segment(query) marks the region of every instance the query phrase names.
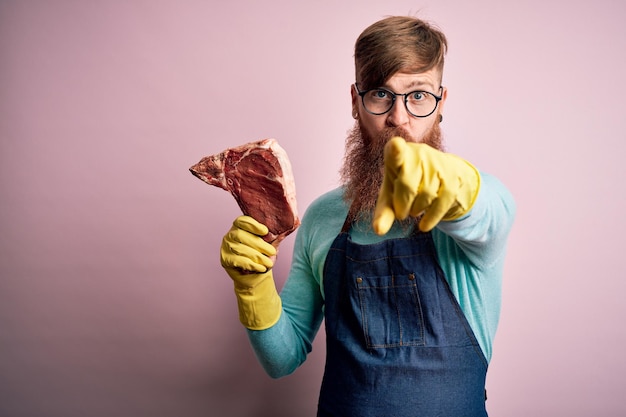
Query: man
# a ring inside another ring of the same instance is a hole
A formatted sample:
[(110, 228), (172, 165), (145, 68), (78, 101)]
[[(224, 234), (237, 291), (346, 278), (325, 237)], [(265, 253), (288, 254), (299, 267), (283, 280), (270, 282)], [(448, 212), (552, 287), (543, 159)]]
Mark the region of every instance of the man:
[(327, 336), (327, 357), (317, 416), (486, 416), (485, 378), (500, 310), (502, 274), (506, 240), (513, 221), (515, 207), (509, 192), (494, 177), (480, 172), (467, 161), (442, 151), (440, 124), (448, 90), (441, 84), (447, 43), (444, 34), (425, 22), (413, 17), (390, 17), (373, 24), (362, 33), (355, 45), (356, 82), (350, 88), (355, 125), (347, 140), (341, 187), (321, 196), (307, 209), (297, 234), (290, 274), (279, 297), (271, 274), (275, 249), (261, 239), (268, 229), (250, 217), (240, 216), (222, 242), (221, 263), (234, 281), (241, 322), (248, 328), (249, 337), (262, 365), (273, 378), (292, 373), (306, 358), (323, 318)]

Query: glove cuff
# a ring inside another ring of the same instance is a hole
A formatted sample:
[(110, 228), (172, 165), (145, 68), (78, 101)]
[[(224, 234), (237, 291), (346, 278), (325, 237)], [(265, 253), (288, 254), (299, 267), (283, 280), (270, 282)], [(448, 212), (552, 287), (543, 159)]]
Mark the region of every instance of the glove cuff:
[(457, 158), (459, 163), (463, 164), (463, 168), (464, 173), (461, 178), (462, 184), (457, 195), (456, 203), (445, 215), (442, 220), (447, 221), (455, 220), (467, 214), (473, 207), (479, 193), (481, 180), (479, 171), (470, 163), (462, 158), (448, 154), (452, 157)]
[(256, 279), (256, 285), (252, 287), (246, 285), (242, 285), (235, 281), (234, 287), (238, 305), (240, 322), (247, 328), (251, 330), (264, 330), (271, 327), (278, 322), (282, 311), (282, 303), (277, 291), (275, 285), (271, 271), (258, 275)]

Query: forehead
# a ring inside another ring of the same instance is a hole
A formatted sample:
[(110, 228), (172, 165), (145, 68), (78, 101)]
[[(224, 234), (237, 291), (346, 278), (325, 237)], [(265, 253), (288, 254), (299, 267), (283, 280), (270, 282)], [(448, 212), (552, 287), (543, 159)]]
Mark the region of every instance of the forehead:
[(441, 76), (440, 71), (434, 68), (433, 69), (423, 72), (400, 71), (391, 76), (382, 87), (388, 88), (396, 92), (413, 90), (418, 89), (422, 89), (430, 91), (435, 91), (439, 89)]

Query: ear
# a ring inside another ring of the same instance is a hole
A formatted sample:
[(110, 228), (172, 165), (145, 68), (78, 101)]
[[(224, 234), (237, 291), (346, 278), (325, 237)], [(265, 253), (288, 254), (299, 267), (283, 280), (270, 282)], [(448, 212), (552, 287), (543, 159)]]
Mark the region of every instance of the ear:
[(443, 90), (441, 94), (442, 99), (440, 101), (438, 107), (438, 111), (440, 115), (441, 113), (442, 115), (445, 103), (445, 102), (447, 98), (448, 91), (447, 87), (443, 87)]
[(351, 97), (352, 107), (352, 111), (353, 115), (356, 111), (358, 114), (358, 100), (359, 96), (353, 83), (350, 86)]

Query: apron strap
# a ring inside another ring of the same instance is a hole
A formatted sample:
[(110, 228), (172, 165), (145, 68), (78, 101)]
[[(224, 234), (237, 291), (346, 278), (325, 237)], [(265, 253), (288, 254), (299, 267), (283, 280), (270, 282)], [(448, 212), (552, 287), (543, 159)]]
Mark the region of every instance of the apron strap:
[(351, 204), (342, 227), (341, 232), (342, 233), (348, 233), (352, 225), (356, 219), (356, 215), (355, 211), (354, 204)]

